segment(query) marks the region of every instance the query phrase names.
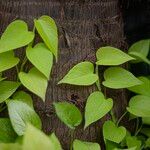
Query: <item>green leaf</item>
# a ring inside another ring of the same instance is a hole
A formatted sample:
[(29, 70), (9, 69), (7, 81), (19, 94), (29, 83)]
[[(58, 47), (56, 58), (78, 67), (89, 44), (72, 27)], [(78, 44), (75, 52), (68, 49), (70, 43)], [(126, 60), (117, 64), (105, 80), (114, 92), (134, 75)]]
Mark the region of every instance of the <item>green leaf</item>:
[(73, 129), (77, 126), (80, 125), (81, 121), (82, 121), (82, 117), (81, 113), (77, 107), (72, 104), (65, 102), (57, 102), (59, 103), (54, 103), (54, 108), (55, 106), (56, 113), (60, 120), (64, 123), (69, 127), (72, 129)]
[(52, 53), (48, 50), (44, 43), (38, 43), (34, 48), (30, 47), (27, 49), (26, 53), (27, 57), (30, 61), (39, 71), (45, 75), (45, 78), (46, 76), (48, 80), (50, 75), (50, 74), (53, 63), (53, 57)]
[(17, 137), (17, 135), (13, 129), (10, 121), (8, 118), (0, 118), (0, 143), (10, 143), (14, 142)]
[(27, 93), (23, 91), (19, 91), (17, 92), (13, 95), (13, 99), (20, 101), (21, 101), (27, 104), (32, 108), (33, 108), (33, 101), (30, 95)]
[(135, 63), (142, 62), (143, 61), (149, 64), (150, 64), (150, 60), (147, 59), (148, 54), (149, 52), (150, 40), (142, 40), (140, 41), (139, 41), (133, 44), (129, 49), (128, 53), (132, 56), (136, 58), (136, 61), (132, 61)]
[(133, 74), (126, 70), (120, 67), (111, 67), (107, 69), (104, 73), (104, 77), (105, 81), (102, 84), (107, 87), (114, 89), (117, 89), (130, 87), (141, 84), (143, 83), (133, 75)]
[(150, 117), (143, 117), (142, 119), (142, 123), (145, 124), (150, 125)]
[(33, 124), (36, 127), (40, 129), (41, 129), (41, 121), (39, 117), (33, 109), (25, 103), (21, 101), (15, 100), (10, 100), (8, 103), (8, 110), (11, 122), (14, 129), (19, 136), (22, 136), (24, 133), (26, 128), (26, 124), (29, 123)]
[(104, 116), (112, 109), (113, 105), (113, 100), (109, 98), (110, 99), (105, 99), (104, 95), (103, 94), (103, 93), (97, 91), (97, 92), (92, 93), (88, 98), (85, 109), (85, 125), (84, 129), (85, 128), (91, 124), (91, 123), (95, 122), (100, 119)]
[(148, 138), (145, 143), (146, 144), (145, 148), (150, 148), (150, 138)]
[(17, 89), (20, 85), (20, 83), (19, 82), (7, 81), (1, 81), (0, 84), (0, 103), (1, 103), (8, 99)]
[(61, 144), (60, 143), (58, 139), (54, 133), (53, 132), (50, 136), (50, 140), (52, 141), (54, 148), (54, 150), (62, 150)]
[(34, 37), (34, 33), (33, 32), (29, 32), (28, 29), (27, 25), (24, 21), (18, 20), (15, 21), (10, 24), (9, 25), (1, 37), (0, 42), (0, 53), (6, 52), (8, 51), (22, 47), (28, 44), (32, 41)]
[(111, 65), (109, 66), (119, 65), (131, 60), (133, 60), (135, 59), (122, 51), (116, 48), (108, 46), (105, 47), (101, 47), (100, 50), (99, 48), (96, 54), (97, 60), (99, 60), (95, 63), (98, 65)]
[(43, 40), (46, 45), (53, 54), (54, 54), (57, 60), (58, 50), (58, 38), (57, 27), (54, 20), (51, 17), (47, 16), (43, 16), (41, 17), (37, 20), (34, 20), (35, 26), (39, 34)]
[(129, 107), (127, 107), (127, 109), (130, 113), (139, 117), (149, 117), (150, 115), (150, 97), (149, 97), (142, 95), (139, 95), (135, 96), (131, 98), (129, 103)]
[(141, 133), (145, 135), (150, 138), (150, 128), (142, 128), (140, 132)]
[(101, 150), (100, 145), (97, 143), (88, 142), (82, 141), (76, 139), (75, 141), (74, 139), (73, 146), (73, 150)]
[(15, 66), (19, 63), (19, 58), (15, 57), (14, 58), (14, 54), (13, 51), (9, 51), (11, 52), (7, 52), (0, 54), (0, 72), (7, 70)]
[(47, 86), (48, 85), (46, 77), (40, 72), (35, 68), (32, 68), (29, 72), (29, 73), (20, 72), (19, 75), (20, 80), (23, 85), (29, 90), (40, 97), (41, 99), (42, 97), (43, 101), (45, 101), (45, 97)]
[(116, 150), (117, 148), (118, 146), (119, 148), (119, 144), (113, 142), (106, 139), (105, 140), (105, 144), (106, 150)]
[(4, 144), (6, 143), (1, 143), (0, 146), (0, 150), (22, 150), (21, 144), (20, 146), (18, 143), (10, 143)]
[(41, 131), (37, 129), (30, 125), (28, 125), (24, 136), (23, 146), (23, 150), (42, 150), (40, 149), (45, 150), (55, 150), (55, 148), (52, 142), (49, 138), (48, 136), (47, 136)]
[(98, 77), (95, 73), (94, 75), (94, 67), (92, 63), (90, 62), (82, 62), (78, 64), (73, 67), (64, 78), (60, 81), (59, 82), (58, 84), (65, 83), (75, 85), (81, 85), (86, 86), (94, 84), (98, 79)]
[(135, 93), (143, 95), (148, 96), (150, 97), (150, 79), (146, 77), (142, 76), (137, 78), (143, 82), (143, 84), (137, 85), (129, 88), (127, 89)]
[(106, 121), (103, 126), (103, 134), (104, 138), (110, 141), (117, 143), (119, 143), (125, 138), (126, 134), (126, 129), (122, 126), (118, 127), (111, 121)]

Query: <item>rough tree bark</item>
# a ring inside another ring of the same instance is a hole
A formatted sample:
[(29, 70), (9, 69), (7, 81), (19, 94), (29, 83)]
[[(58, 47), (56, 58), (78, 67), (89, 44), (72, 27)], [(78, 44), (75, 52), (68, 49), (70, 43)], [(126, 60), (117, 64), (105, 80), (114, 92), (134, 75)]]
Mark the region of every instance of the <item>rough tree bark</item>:
[[(52, 73), (47, 92), (46, 100), (45, 105), (37, 96), (33, 96), (35, 103), (35, 107), (37, 111), (41, 117), (43, 124), (43, 129), (46, 133), (55, 132), (60, 139), (64, 149), (69, 149), (70, 141), (70, 132), (68, 128), (61, 122), (59, 120), (53, 112), (51, 106), (54, 101), (69, 101), (75, 97), (79, 99), (81, 104), (78, 105), (83, 112), (84, 106), (87, 98), (92, 91), (96, 90), (95, 86), (86, 87), (82, 87), (63, 85), (57, 85), (57, 83), (68, 71), (71, 67), (81, 61), (87, 60), (94, 61), (95, 59), (95, 53), (98, 48), (105, 45), (111, 45), (120, 48), (124, 48), (125, 43), (124, 40), (123, 29), (122, 16), (121, 11), (119, 5), (119, 0), (25, 0), (0, 0), (0, 32), (2, 33), (8, 24), (12, 21), (16, 19), (23, 19), (29, 24), (32, 29), (33, 25), (33, 19), (45, 14), (51, 16), (56, 20), (59, 30), (59, 56), (58, 63), (54, 65)], [(108, 116), (89, 127), (84, 131), (83, 128), (83, 124), (77, 129), (73, 138), (77, 138), (89, 141), (94, 141), (102, 144), (102, 135), (100, 129), (104, 121), (111, 116)], [(121, 115), (126, 105), (126, 93), (122, 90), (118, 90), (117, 92), (113, 90), (107, 90), (108, 95), (114, 99), (115, 105), (114, 109), (117, 117)], [(14, 76), (15, 72), (10, 70), (9, 75), (11, 79)], [(22, 51), (17, 51), (17, 54), (23, 56), (24, 52)]]

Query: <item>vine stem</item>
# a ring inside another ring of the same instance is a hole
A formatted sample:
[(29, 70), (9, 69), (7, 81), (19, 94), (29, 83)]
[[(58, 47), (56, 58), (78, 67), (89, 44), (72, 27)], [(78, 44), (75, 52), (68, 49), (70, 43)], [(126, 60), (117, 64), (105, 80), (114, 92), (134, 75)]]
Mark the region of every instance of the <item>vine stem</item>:
[(96, 85), (99, 91), (101, 91), (100, 81), (99, 74), (98, 65), (96, 65), (95, 72), (96, 73), (98, 77), (98, 82), (97, 80)]
[(75, 130), (73, 129), (71, 129), (70, 132), (71, 139), (70, 150), (73, 150), (73, 146), (74, 136)]
[(126, 110), (118, 120), (116, 124), (118, 126), (121, 121), (125, 116), (128, 112)]

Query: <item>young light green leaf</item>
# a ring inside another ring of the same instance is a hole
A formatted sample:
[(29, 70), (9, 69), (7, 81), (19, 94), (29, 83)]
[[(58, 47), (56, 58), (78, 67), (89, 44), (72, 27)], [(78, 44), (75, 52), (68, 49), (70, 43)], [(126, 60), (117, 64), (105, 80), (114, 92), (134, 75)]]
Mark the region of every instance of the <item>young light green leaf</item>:
[(31, 125), (28, 124), (24, 137), (23, 145), (23, 149), (21, 150), (42, 150), (40, 149), (45, 150), (56, 150), (54, 146), (53, 145), (52, 141), (50, 140), (48, 136), (47, 136), (41, 131), (35, 128)]
[(0, 118), (0, 143), (10, 143), (14, 142), (17, 137), (17, 135), (13, 129), (10, 121), (8, 118)]
[(6, 143), (8, 144), (4, 143), (0, 143), (0, 150), (22, 150), (21, 144), (20, 146), (18, 143)]
[(19, 78), (22, 84), (29, 90), (40, 97), (40, 99), (41, 97), (43, 101), (45, 101), (45, 97), (47, 86), (48, 85), (46, 77), (40, 72), (35, 68), (32, 68), (29, 72), (29, 73), (20, 72), (19, 74)]
[(19, 136), (22, 136), (24, 133), (26, 128), (26, 124), (29, 123), (30, 123), (36, 127), (40, 129), (41, 129), (41, 121), (39, 117), (36, 113), (30, 106), (25, 103), (21, 101), (15, 100), (10, 100), (7, 105), (8, 105), (8, 110), (11, 122), (14, 129)]
[(78, 64), (73, 67), (64, 78), (60, 81), (59, 82), (58, 84), (64, 83), (68, 84), (77, 85), (81, 85), (86, 86), (94, 84), (98, 79), (98, 77), (95, 73), (94, 75), (94, 67), (92, 63), (90, 62), (82, 62)]
[(14, 54), (13, 51), (9, 51), (11, 52), (7, 52), (0, 54), (0, 72), (7, 70), (15, 66), (19, 63), (19, 58), (15, 57), (14, 58)]
[(81, 150), (79, 149), (84, 150), (101, 150), (101, 148), (99, 144), (97, 143), (89, 142), (81, 141), (76, 139), (75, 141), (74, 139), (73, 146), (73, 150)]
[(104, 73), (104, 77), (105, 81), (102, 84), (107, 87), (114, 89), (118, 89), (123, 88), (131, 87), (133, 86), (142, 84), (142, 82), (133, 75), (133, 74), (126, 70), (120, 67), (111, 67), (107, 69)]
[(57, 60), (58, 50), (58, 38), (57, 27), (54, 20), (48, 16), (44, 16), (40, 17), (38, 20), (34, 20), (34, 23), (37, 30), (44, 42), (51, 52), (55, 55), (55, 56)]
[(136, 58), (136, 61), (132, 61), (136, 63), (143, 61), (149, 64), (150, 64), (150, 60), (147, 59), (148, 54), (149, 52), (150, 40), (142, 40), (140, 41), (139, 41), (133, 44), (129, 49), (128, 53), (132, 56)]
[(31, 96), (27, 93), (23, 91), (19, 91), (17, 92), (13, 95), (13, 99), (20, 101), (21, 101), (27, 104), (32, 108), (33, 108), (33, 102)]
[(111, 121), (106, 121), (103, 126), (103, 134), (104, 138), (110, 141), (117, 143), (119, 143), (125, 138), (126, 134), (126, 129), (122, 126), (118, 127)]
[(82, 117), (81, 113), (78, 108), (74, 105), (66, 102), (57, 102), (59, 103), (54, 103), (54, 108), (55, 106), (56, 113), (60, 120), (64, 123), (69, 127), (72, 129), (73, 129), (77, 126), (80, 125), (81, 121), (82, 121)]
[(0, 40), (0, 53), (6, 52), (8, 51), (22, 47), (28, 44), (32, 41), (34, 37), (34, 33), (33, 32), (29, 32), (28, 29), (27, 24), (23, 21), (19, 20), (17, 20), (15, 21), (10, 24), (9, 25), (3, 34)]
[(27, 57), (30, 61), (40, 72), (44, 74), (47, 79), (49, 79), (50, 74), (53, 62), (53, 56), (52, 54), (45, 45), (44, 43), (39, 43), (33, 48), (31, 47), (27, 48), (26, 53)]
[(149, 97), (142, 95), (139, 95), (135, 96), (131, 98), (129, 103), (129, 107), (127, 107), (127, 109), (130, 113), (139, 117), (149, 117), (150, 115), (150, 97)]
[(135, 93), (143, 95), (148, 96), (150, 97), (150, 79), (146, 77), (142, 76), (137, 78), (143, 82), (143, 84), (137, 85), (129, 88), (127, 89)]
[(19, 82), (7, 81), (1, 81), (0, 84), (0, 103), (1, 103), (8, 99), (17, 89), (20, 85), (20, 83)]
[(150, 117), (142, 117), (142, 123), (148, 125), (150, 125)]
[(109, 66), (119, 65), (131, 60), (133, 60), (135, 59), (122, 51), (116, 48), (108, 46), (104, 47), (101, 47), (100, 50), (99, 48), (96, 54), (97, 60), (96, 64), (99, 65), (111, 65)]
[(97, 92), (92, 93), (88, 98), (85, 109), (85, 126), (84, 128), (88, 127), (91, 123), (95, 122), (100, 119), (104, 116), (112, 109), (113, 105), (113, 100), (109, 98), (110, 99), (105, 99), (104, 95), (103, 94), (103, 93), (97, 91)]

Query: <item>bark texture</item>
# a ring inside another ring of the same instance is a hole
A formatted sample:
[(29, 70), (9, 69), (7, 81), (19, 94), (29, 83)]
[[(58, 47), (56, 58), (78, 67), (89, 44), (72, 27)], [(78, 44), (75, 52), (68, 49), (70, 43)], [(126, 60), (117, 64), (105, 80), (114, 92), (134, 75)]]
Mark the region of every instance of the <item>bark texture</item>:
[[(45, 14), (50, 16), (54, 18), (58, 26), (59, 30), (59, 56), (58, 63), (54, 65), (49, 84), (47, 91), (46, 101), (45, 104), (37, 97), (33, 95), (33, 98), (35, 102), (35, 107), (37, 111), (41, 117), (43, 124), (43, 129), (46, 133), (55, 132), (56, 134), (61, 140), (62, 145), (65, 150), (69, 149), (70, 141), (71, 141), (70, 130), (61, 122), (59, 120), (53, 112), (52, 103), (55, 101), (70, 101), (73, 99), (77, 99), (81, 102), (76, 103), (83, 113), (86, 100), (90, 93), (97, 89), (95, 86), (86, 87), (82, 87), (63, 85), (57, 85), (57, 83), (69, 70), (74, 65), (81, 61), (88, 60), (94, 62), (95, 60), (95, 52), (99, 47), (107, 45), (111, 45), (120, 48), (124, 48), (125, 46), (123, 31), (122, 16), (121, 11), (119, 5), (119, 0), (25, 0), (0, 0), (0, 32), (2, 33), (8, 24), (12, 21), (16, 19), (24, 19), (29, 25), (32, 30), (33, 24), (33, 19)], [(102, 135), (100, 130), (102, 125), (105, 120), (109, 118), (108, 116), (90, 126), (84, 132), (83, 128), (83, 124), (76, 130), (73, 138), (77, 138), (88, 141), (100, 142), (102, 146), (103, 141), (101, 141)], [(126, 93), (122, 90), (115, 91), (113, 90), (106, 90), (108, 96), (113, 98), (115, 105), (114, 109), (117, 117), (121, 115), (126, 105)], [(15, 71), (11, 70), (7, 75), (10, 76), (10, 79), (14, 77)], [(17, 54), (23, 57), (25, 51), (17, 51)]]

